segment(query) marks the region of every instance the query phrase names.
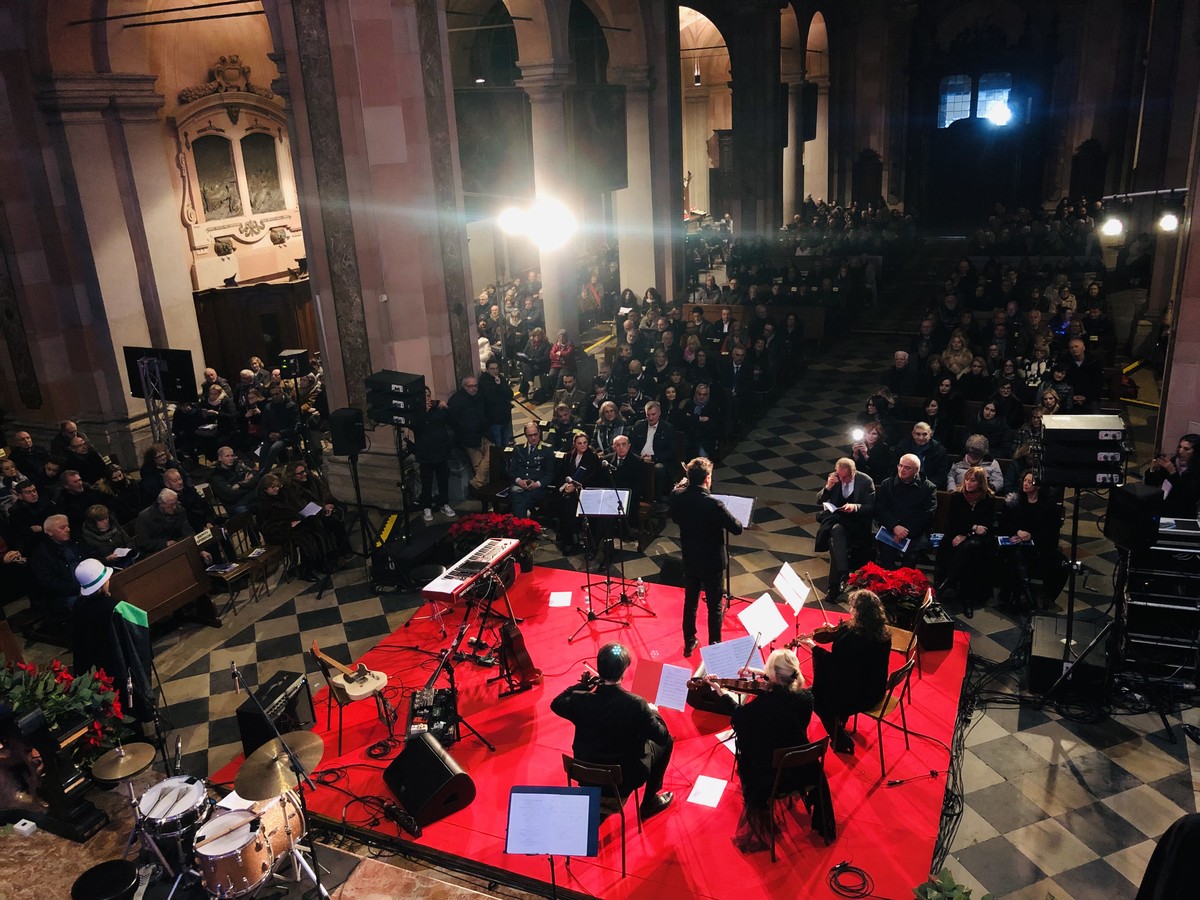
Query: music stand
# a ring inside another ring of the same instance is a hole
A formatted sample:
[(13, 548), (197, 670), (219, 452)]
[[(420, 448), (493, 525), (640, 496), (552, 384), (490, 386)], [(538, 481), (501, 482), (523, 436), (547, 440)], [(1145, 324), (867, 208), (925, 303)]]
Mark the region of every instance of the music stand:
[[(584, 621), (567, 639), (568, 644), (572, 643), (587, 626), (596, 621), (613, 622), (627, 627), (632, 623), (606, 616), (607, 608), (600, 613), (594, 611), (592, 593), (593, 587), (606, 587), (606, 601), (611, 583), (610, 579), (604, 584), (593, 585), (588, 554), (585, 553), (585, 583), (583, 587), (587, 607), (586, 611), (576, 608), (577, 612), (584, 617)], [(589, 514), (589, 508), (603, 507), (605, 490), (581, 488), (577, 495), (576, 514), (581, 519), (584, 532), (584, 541), (595, 541)], [(584, 494), (589, 496), (588, 503), (584, 503)], [(606, 579), (608, 579), (608, 571), (606, 566)]]
[(595, 786), (559, 787), (517, 785), (510, 789), (505, 849), (506, 854), (546, 855), (550, 866), (552, 892), (551, 896), (557, 898), (554, 855), (566, 856), (568, 869), (571, 856), (597, 857), (599, 852), (600, 788)]
[[(744, 529), (751, 528), (755, 499), (751, 497), (744, 497), (736, 495), (720, 494), (710, 492), (710, 496), (722, 503)], [(723, 535), (724, 539), (726, 560), (725, 573), (725, 587), (723, 595), (723, 615), (730, 610), (734, 601), (745, 603), (752, 603), (751, 599), (734, 597), (731, 591), (731, 557), (729, 551), (729, 539), (730, 533), (726, 530)]]

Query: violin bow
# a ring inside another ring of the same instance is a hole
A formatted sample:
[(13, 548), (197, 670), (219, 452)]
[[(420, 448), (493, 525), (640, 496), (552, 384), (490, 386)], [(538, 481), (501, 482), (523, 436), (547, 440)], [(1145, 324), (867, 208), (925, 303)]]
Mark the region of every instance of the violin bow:
[[(824, 625), (831, 625), (828, 619), (827, 612), (822, 601), (821, 592), (816, 587), (811, 575), (807, 571), (803, 574), (808, 580), (811, 588), (817, 599), (818, 605), (821, 610)], [(798, 635), (799, 632), (798, 619), (796, 625)]]

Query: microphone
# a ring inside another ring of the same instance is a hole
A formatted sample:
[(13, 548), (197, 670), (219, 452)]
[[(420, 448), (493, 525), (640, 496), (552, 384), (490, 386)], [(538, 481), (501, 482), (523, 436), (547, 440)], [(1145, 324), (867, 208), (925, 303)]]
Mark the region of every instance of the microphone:
[(126, 686), (129, 710), (132, 712), (135, 709), (132, 676), (131, 670), (127, 674), (127, 679)]
[(601, 466), (607, 470), (611, 470), (612, 466), (608, 459), (601, 459)]
[(182, 744), (182, 739), (181, 735), (177, 735), (175, 748), (174, 765), (174, 770), (177, 775), (181, 767)]
[(236, 694), (240, 695), (241, 690), (241, 686), (239, 674), (237, 670), (236, 665), (232, 660), (230, 663), (231, 676), (235, 687)]

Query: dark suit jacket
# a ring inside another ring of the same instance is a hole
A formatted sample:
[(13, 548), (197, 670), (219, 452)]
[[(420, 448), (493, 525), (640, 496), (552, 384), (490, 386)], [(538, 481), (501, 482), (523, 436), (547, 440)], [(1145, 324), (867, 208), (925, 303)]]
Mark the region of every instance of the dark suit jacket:
[(575, 724), (575, 736), (572, 748), (573, 755), (583, 761), (606, 764), (619, 763), (623, 771), (622, 786), (626, 791), (645, 783), (648, 774), (647, 743), (664, 745), (670, 742), (670, 735), (662, 719), (645, 700), (617, 685), (602, 684), (593, 691), (581, 691), (577, 685), (570, 686), (551, 702), (551, 711)]
[(611, 467), (612, 481), (617, 489), (628, 489), (630, 493), (627, 511), (631, 518), (636, 518), (637, 507), (642, 495), (646, 477), (646, 465), (631, 447), (624, 460), (618, 459), (614, 452), (609, 461)]
[[(674, 467), (677, 460), (677, 434), (675, 428), (665, 418), (661, 417), (655, 433), (652, 447), (654, 462), (666, 466), (669, 479), (675, 477), (678, 471)], [(640, 454), (646, 442), (649, 425), (643, 420), (635, 424), (630, 435), (632, 453)]]
[(843, 717), (871, 708), (882, 699), (885, 693), (891, 647), (890, 640), (872, 641), (844, 625), (830, 632), (819, 633), (813, 637), (818, 643), (828, 645), (828, 652), (822, 646), (815, 649), (813, 655), (814, 678), (813, 691), (816, 710), (819, 714)]
[(723, 360), (720, 383), (724, 388), (740, 400), (752, 395), (754, 389), (753, 368), (752, 362), (748, 359), (743, 361), (735, 377), (733, 360)]
[[(844, 497), (840, 483), (831, 490), (823, 489), (819, 492), (817, 499), (818, 510), (816, 517), (821, 526), (816, 536), (816, 550), (821, 553), (828, 549), (828, 530), (834, 523), (840, 523), (848, 530), (851, 541), (860, 542), (870, 539), (872, 520), (875, 508), (875, 485), (870, 476), (860, 472), (855, 475), (852, 492), (848, 497)], [(860, 509), (855, 513), (828, 512), (821, 505), (828, 501), (838, 508), (847, 503), (860, 505)]]
[(680, 543), (685, 570), (694, 573), (706, 573), (725, 568), (726, 556), (724, 533), (740, 534), (743, 530), (741, 525), (721, 502), (712, 497), (707, 489), (694, 485), (690, 485), (682, 491), (674, 492), (670, 495), (670, 512), (672, 520), (680, 526)]

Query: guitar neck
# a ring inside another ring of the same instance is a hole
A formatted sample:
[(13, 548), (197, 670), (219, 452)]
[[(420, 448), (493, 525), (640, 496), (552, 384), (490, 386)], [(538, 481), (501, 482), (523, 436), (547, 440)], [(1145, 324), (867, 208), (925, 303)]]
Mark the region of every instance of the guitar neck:
[(320, 651), (315, 641), (312, 647), (313, 654), (348, 677), (355, 677), (356, 671), (331, 658)]

